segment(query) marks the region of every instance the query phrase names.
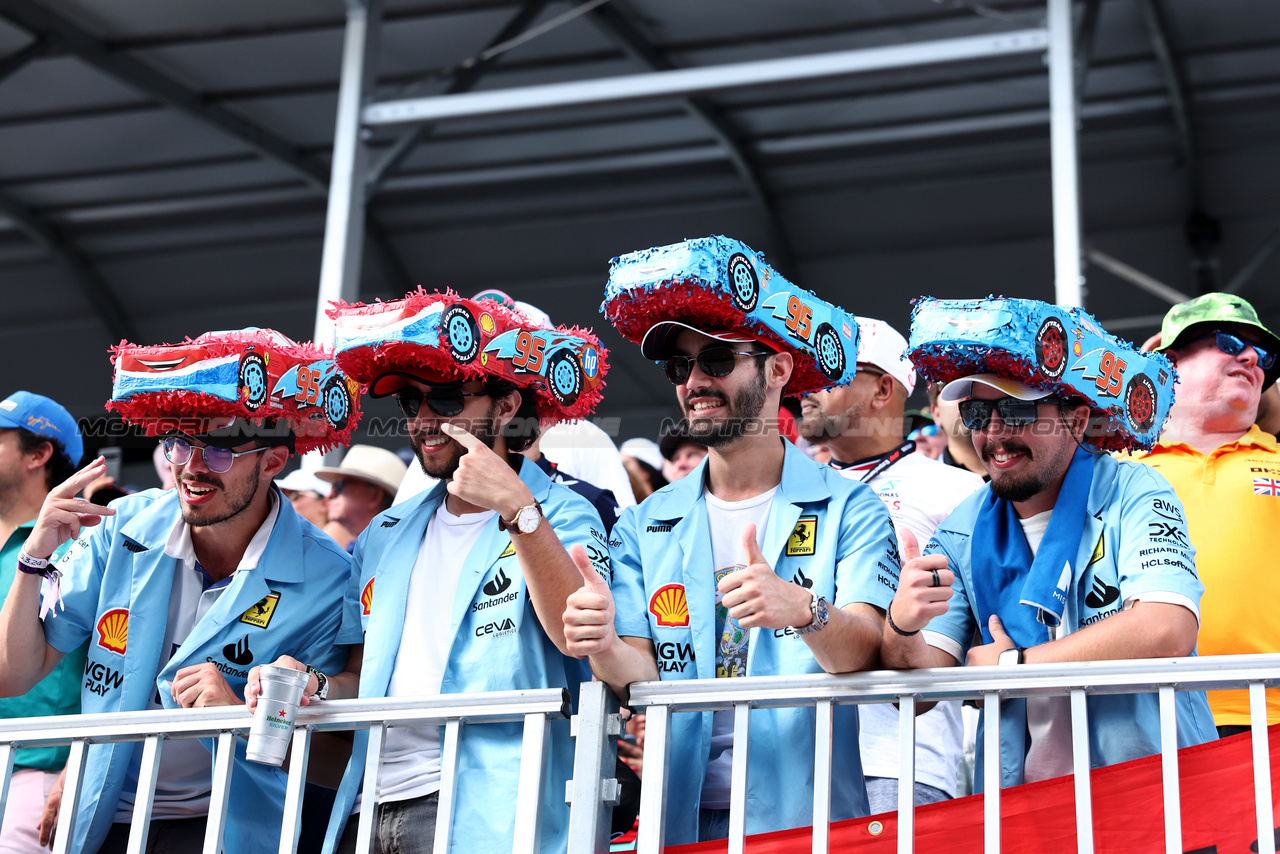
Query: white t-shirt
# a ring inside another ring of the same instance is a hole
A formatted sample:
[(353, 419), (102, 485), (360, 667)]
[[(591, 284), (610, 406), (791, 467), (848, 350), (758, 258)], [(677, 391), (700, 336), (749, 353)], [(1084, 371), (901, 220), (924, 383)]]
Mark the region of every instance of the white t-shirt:
[[(450, 617), (462, 568), (486, 524), (496, 513), (489, 511), (454, 516), (442, 501), (426, 529), (407, 589), (406, 616), (399, 649), (387, 691), (389, 697), (438, 696), (450, 645)], [(378, 795), (380, 801), (398, 801), (419, 797), (439, 790), (441, 771), (439, 726), (415, 728), (394, 727), (387, 731)]]
[[(216, 587), (204, 590), (204, 575), (196, 568), (197, 562), (189, 525), (179, 517), (166, 543), (165, 554), (177, 559), (162, 650), (156, 672), (157, 678), (193, 629), (229, 586), (234, 574)], [(212, 760), (210, 752), (197, 739), (169, 739), (164, 742), (161, 753), (152, 815), (152, 819), (180, 819), (207, 815), (212, 787)], [(276, 490), (269, 491), (270, 510), (266, 518), (247, 546), (235, 572), (254, 570), (266, 547), (278, 516), (279, 506)], [(131, 822), (140, 770), (142, 744), (138, 743), (132, 753), (114, 822)], [(147, 709), (163, 709), (158, 690), (148, 701)], [(159, 690), (169, 691), (172, 685), (165, 683)]]
[[(868, 482), (887, 507), (896, 529), (910, 529), (923, 549), (934, 530), (962, 501), (983, 484), (982, 478), (971, 472), (946, 465), (915, 452), (898, 459)], [(963, 725), (958, 701), (940, 702), (928, 712), (916, 717), (916, 781), (943, 791), (953, 798), (957, 793), (958, 766), (963, 748)], [(891, 704), (859, 705), (859, 740), (864, 774), (869, 777), (899, 778), (899, 711)], [(875, 468), (879, 458), (847, 466), (832, 465), (845, 476), (860, 481)]]
[[(725, 576), (747, 565), (741, 532), (746, 524), (755, 522), (757, 545), (761, 547), (776, 487), (744, 501), (729, 502), (720, 500), (709, 492), (705, 494), (709, 528), (712, 544), (713, 569), (716, 583)], [(723, 809), (729, 806), (732, 765), (733, 711), (725, 710), (715, 713), (709, 758), (701, 795), (701, 808)], [(721, 604), (721, 596), (718, 590), (715, 599), (717, 618), (716, 677), (730, 678), (746, 675), (749, 634), (730, 619)]]

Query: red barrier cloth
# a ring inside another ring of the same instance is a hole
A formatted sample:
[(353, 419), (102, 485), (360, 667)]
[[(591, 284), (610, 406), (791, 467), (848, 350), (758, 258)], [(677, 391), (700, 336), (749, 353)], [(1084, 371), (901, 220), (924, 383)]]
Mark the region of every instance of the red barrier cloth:
[[(1183, 851), (1192, 854), (1243, 854), (1257, 850), (1251, 735), (1246, 734), (1179, 750), (1179, 765)], [(1161, 854), (1165, 850), (1161, 758), (1156, 755), (1092, 771), (1094, 844), (1096, 852)], [(1002, 852), (1059, 854), (1076, 850), (1074, 777), (1067, 776), (1002, 790)], [(981, 854), (983, 847), (983, 796), (972, 796), (916, 808), (915, 851)], [(830, 851), (873, 854), (896, 853), (898, 817), (894, 812), (831, 824)], [(748, 854), (810, 854), (812, 842), (810, 827), (748, 837), (744, 848)], [(1269, 727), (1273, 811), (1280, 791), (1280, 726)], [(667, 848), (673, 854), (727, 851), (724, 840)]]

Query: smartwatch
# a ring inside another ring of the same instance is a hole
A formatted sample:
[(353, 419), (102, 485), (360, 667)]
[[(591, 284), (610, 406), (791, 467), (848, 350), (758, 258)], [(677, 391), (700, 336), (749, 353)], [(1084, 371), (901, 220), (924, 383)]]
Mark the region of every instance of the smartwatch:
[(998, 665), (1019, 665), (1024, 663), (1025, 648), (1021, 647), (1016, 647), (1004, 650), (998, 656)]

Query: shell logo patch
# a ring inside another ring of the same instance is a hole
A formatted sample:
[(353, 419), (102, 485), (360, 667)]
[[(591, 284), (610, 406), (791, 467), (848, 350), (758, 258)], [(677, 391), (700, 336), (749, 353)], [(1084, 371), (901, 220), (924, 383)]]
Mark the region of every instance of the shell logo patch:
[(267, 628), (274, 614), (281, 594), (276, 591), (271, 591), (268, 595), (243, 613), (239, 621), (263, 629)]
[(799, 518), (796, 525), (787, 542), (785, 556), (811, 556), (815, 554), (816, 545), (817, 515), (807, 515)]
[(126, 653), (129, 616), (128, 608), (116, 608), (104, 613), (97, 622), (98, 646), (116, 654), (123, 655)]
[(499, 559), (509, 557), (515, 555), (514, 543), (510, 541), (504, 551), (499, 555)]
[(371, 616), (371, 610), (373, 593), (373, 589), (375, 578), (371, 578), (367, 583), (364, 588), (361, 595), (362, 616)]
[(680, 584), (666, 584), (659, 588), (650, 599), (649, 610), (657, 619), (658, 626), (667, 627), (687, 627), (689, 623), (689, 610), (684, 586)]
[(480, 327), (483, 332), (488, 335), (492, 334), (496, 328), (496, 323), (493, 318), (488, 312), (484, 312), (479, 316), (478, 321)]

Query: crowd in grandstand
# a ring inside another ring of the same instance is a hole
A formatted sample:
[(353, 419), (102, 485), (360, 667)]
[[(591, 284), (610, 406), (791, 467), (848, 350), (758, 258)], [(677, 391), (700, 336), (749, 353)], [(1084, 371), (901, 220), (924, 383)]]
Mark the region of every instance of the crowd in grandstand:
[[(204, 334), (179, 346), (122, 344), (111, 352), (116, 376), (108, 408), (156, 440), (161, 487), (134, 492), (110, 480), (103, 458), (85, 461), (78, 422), (53, 398), (18, 390), (0, 403), (0, 702), (0, 717), (258, 704), (264, 663), (307, 672), (304, 702), (545, 688), (604, 681), (625, 704), (633, 682), (1270, 652), (1280, 649), (1280, 629), (1269, 614), (1280, 584), (1250, 535), (1280, 521), (1276, 338), (1241, 297), (1211, 293), (1174, 307), (1141, 349), (1110, 335), (1084, 312), (1023, 299), (920, 300), (908, 335), (793, 286), (738, 241), (709, 237), (614, 258), (604, 296), (605, 317), (671, 384), (677, 416), (657, 435), (614, 444), (587, 421), (602, 402), (608, 355), (580, 317), (563, 324), (505, 294), (412, 293), (395, 302), (332, 305), (333, 350), (256, 329)], [(443, 769), (440, 727), (388, 729), (375, 787), (365, 790), (367, 729), (312, 748), (301, 850), (355, 851), (359, 812), (373, 811), (374, 851), (433, 851)], [(1003, 703), (999, 757), (985, 757), (976, 719), (951, 700), (917, 717), (915, 804), (981, 791), (984, 762), (999, 762), (1004, 787), (1073, 773), (1069, 701), (1050, 696)], [(665, 837), (670, 845), (729, 835), (734, 713), (706, 711), (672, 718)], [(811, 823), (816, 711), (800, 706), (751, 712), (746, 828), (752, 835)], [(456, 757), (453, 851), (511, 851), (523, 727), (518, 723), (464, 727)], [(899, 712), (885, 704), (834, 707), (831, 820), (888, 812), (899, 803)], [(125, 852), (140, 793), (142, 745), (123, 742), (88, 745), (71, 851)], [(146, 851), (190, 851), (202, 847), (214, 784), (209, 743), (174, 739), (161, 750)], [(53, 841), (67, 747), (21, 748), (14, 753), (0, 851), (36, 851)], [(277, 850), (288, 772), (250, 759), (238, 741), (223, 847), (231, 853)], [(1100, 767), (1160, 752), (1161, 726), (1154, 694), (1088, 696), (1090, 759)], [(568, 720), (550, 722), (539, 836), (541, 851), (565, 850), (574, 746)], [(1177, 743), (1191, 746), (1249, 729), (1247, 695), (1178, 692)], [(393, 398), (405, 420), (408, 454), (350, 443), (365, 398)], [(644, 715), (636, 708), (618, 750), (630, 773), (643, 774)], [(284, 473), (294, 455), (349, 447), (336, 465)], [(913, 414), (906, 403), (923, 379), (930, 405)]]

